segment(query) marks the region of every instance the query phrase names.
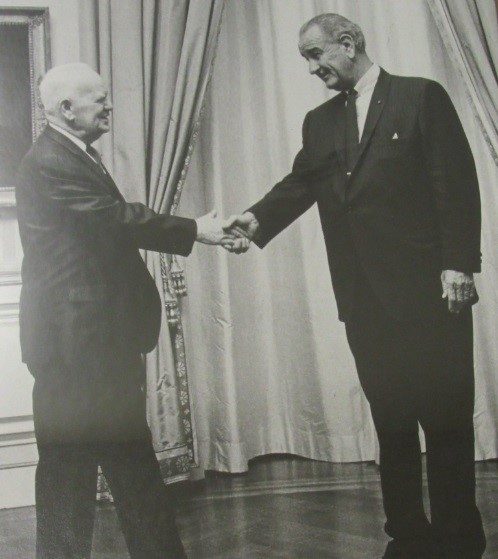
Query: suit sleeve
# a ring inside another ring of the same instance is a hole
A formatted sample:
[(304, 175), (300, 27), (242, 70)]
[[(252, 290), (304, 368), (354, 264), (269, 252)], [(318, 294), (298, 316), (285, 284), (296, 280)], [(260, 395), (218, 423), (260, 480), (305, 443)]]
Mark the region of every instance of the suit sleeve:
[(442, 86), (435, 82), (428, 82), (423, 96), (419, 120), (426, 163), (436, 205), (439, 222), (443, 269), (467, 272), (479, 272), (481, 268), (480, 238), (481, 220), (480, 200), (477, 175), (472, 153), (458, 116), (448, 95)]
[(66, 219), (71, 219), (75, 225), (86, 231), (90, 235), (106, 234), (132, 244), (137, 248), (186, 256), (190, 253), (196, 238), (197, 230), (195, 220), (157, 213), (141, 203), (129, 203), (117, 198), (92, 182), (65, 177), (63, 172), (59, 171), (56, 166), (45, 163), (41, 165), (42, 180), (40, 182), (42, 197), (61, 211)]
[(312, 160), (308, 153), (308, 143), (309, 113), (303, 122), (303, 146), (295, 158), (291, 173), (273, 187), (262, 199), (247, 210), (255, 215), (259, 223), (259, 229), (254, 241), (261, 249), (296, 219), (312, 206), (315, 201), (315, 197), (310, 184), (314, 170)]

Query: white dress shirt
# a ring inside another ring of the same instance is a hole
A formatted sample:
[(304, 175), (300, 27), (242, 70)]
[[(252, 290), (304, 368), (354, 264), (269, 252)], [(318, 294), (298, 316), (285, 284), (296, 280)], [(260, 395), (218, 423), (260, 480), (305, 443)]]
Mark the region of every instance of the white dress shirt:
[(49, 122), (49, 126), (56, 130), (65, 136), (70, 140), (85, 153), (85, 155), (95, 162), (100, 166), (101, 164), (100, 162), (95, 160), (86, 150), (87, 146), (83, 141), (72, 134), (68, 131), (57, 125), (53, 123)]
[(359, 139), (361, 140), (366, 120), (367, 114), (375, 86), (377, 82), (380, 72), (380, 68), (377, 64), (373, 64), (363, 75), (359, 80), (354, 87), (358, 94), (356, 98), (356, 104)]

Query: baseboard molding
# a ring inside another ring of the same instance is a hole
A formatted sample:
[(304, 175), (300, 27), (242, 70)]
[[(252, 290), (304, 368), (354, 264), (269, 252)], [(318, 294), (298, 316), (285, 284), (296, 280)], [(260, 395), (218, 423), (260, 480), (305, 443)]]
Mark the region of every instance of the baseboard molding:
[(19, 286), (22, 284), (21, 273), (19, 270), (15, 270), (3, 269), (0, 266), (0, 286)]
[(34, 432), (33, 415), (18, 415), (20, 416), (0, 417), (0, 446), (2, 446), (2, 441), (9, 437), (18, 436), (19, 440), (24, 440), (26, 436)]
[(17, 322), (19, 319), (19, 303), (0, 303), (0, 322)]
[(33, 505), (35, 501), (34, 485), (36, 465), (38, 460), (38, 454), (33, 429), (32, 418), (28, 416), (19, 418), (10, 418), (10, 421), (0, 421), (0, 508), (10, 508)]
[(35, 479), (36, 463), (29, 462), (24, 464), (19, 463), (18, 465), (6, 468), (0, 470), (0, 509), (33, 506), (35, 503)]
[(11, 441), (3, 446), (0, 446), (0, 471), (4, 469), (11, 469), (17, 467), (25, 467), (29, 465), (37, 464), (38, 456), (35, 439), (33, 433), (32, 435), (21, 440)]

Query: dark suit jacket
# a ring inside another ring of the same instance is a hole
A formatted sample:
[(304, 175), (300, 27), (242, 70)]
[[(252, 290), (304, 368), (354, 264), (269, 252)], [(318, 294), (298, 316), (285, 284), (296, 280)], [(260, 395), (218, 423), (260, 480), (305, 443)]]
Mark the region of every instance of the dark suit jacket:
[(19, 225), (24, 255), (22, 270), (23, 283), (20, 304), (20, 330), (23, 360), (33, 369), (53, 364), (70, 367), (101, 368), (111, 367), (124, 353), (135, 354), (150, 351), (157, 343), (161, 311), (160, 299), (155, 285), (139, 253), (139, 248), (184, 255), (189, 254), (195, 240), (196, 230), (195, 220), (157, 214), (141, 203), (126, 203), (109, 175), (83, 151), (66, 137), (48, 126), (21, 163), (17, 178), (16, 193)]
[(262, 247), (317, 201), (324, 235), (332, 280), (341, 319), (347, 320), (354, 301), (354, 283), (359, 270), (388, 312), (396, 319), (424, 319), (441, 306), (441, 271), (447, 269), (469, 272), (480, 271), (480, 204), (477, 178), (472, 154), (455, 110), (447, 94), (438, 83), (426, 79), (394, 76), (382, 70), (372, 97), (356, 163), (351, 170), (345, 167), (345, 96), (340, 94), (308, 113), (303, 124), (303, 146), (295, 160), (292, 172), (279, 183), (260, 201), (250, 209), (261, 223), (256, 243)]

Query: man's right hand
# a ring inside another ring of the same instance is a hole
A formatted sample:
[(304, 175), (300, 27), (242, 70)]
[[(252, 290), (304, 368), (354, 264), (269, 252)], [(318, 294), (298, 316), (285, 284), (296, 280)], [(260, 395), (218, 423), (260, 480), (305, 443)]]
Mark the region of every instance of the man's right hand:
[(234, 242), (237, 242), (237, 246), (240, 246), (242, 251), (246, 251), (249, 247), (250, 241), (240, 232), (236, 230), (224, 230), (224, 223), (221, 218), (218, 218), (217, 211), (214, 210), (209, 213), (196, 219), (197, 229), (197, 234), (196, 241), (210, 245), (221, 245), (226, 249), (231, 251)]
[(231, 246), (225, 247), (229, 251), (239, 254), (247, 251), (249, 247), (249, 244), (244, 243), (244, 240), (252, 241), (259, 228), (259, 223), (256, 217), (250, 212), (245, 212), (244, 214), (231, 216), (224, 222), (223, 227), (224, 231), (230, 232), (234, 235), (238, 234), (243, 236), (243, 238), (239, 238), (234, 240)]

